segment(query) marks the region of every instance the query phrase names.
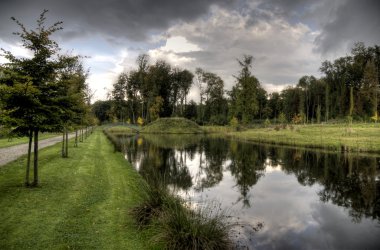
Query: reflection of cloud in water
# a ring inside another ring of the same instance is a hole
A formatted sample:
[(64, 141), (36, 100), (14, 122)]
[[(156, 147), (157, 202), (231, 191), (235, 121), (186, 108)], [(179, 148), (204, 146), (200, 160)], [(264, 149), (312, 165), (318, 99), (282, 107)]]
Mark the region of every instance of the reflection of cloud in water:
[[(252, 244), (256, 249), (314, 249), (370, 248), (380, 244), (378, 217), (377, 207), (372, 203), (378, 201), (376, 175), (371, 175), (380, 169), (372, 158), (368, 158), (348, 161), (341, 155), (317, 153), (311, 151), (264, 147), (253, 144), (239, 143), (235, 141), (207, 140), (202, 139), (200, 144), (194, 145), (190, 148), (172, 149), (149, 145), (145, 145), (148, 153), (137, 153), (134, 164), (137, 169), (148, 171), (149, 164), (142, 164), (144, 157), (150, 157), (153, 162), (168, 163), (161, 167), (156, 166), (157, 169), (165, 170), (169, 177), (174, 178), (170, 185), (179, 185), (175, 190), (181, 196), (190, 200), (189, 206), (196, 208), (205, 201), (213, 201), (220, 202), (222, 207), (230, 210), (233, 216), (243, 222), (253, 225), (263, 221), (264, 227), (253, 235)], [(179, 173), (183, 173), (190, 179), (193, 186), (183, 188), (183, 180), (189, 180)], [(359, 221), (353, 222), (354, 217), (359, 217)], [(348, 178), (348, 170), (352, 177)], [(176, 163), (170, 167), (169, 163)]]
[[(379, 225), (366, 218), (362, 219), (361, 223), (356, 223), (349, 217), (347, 217), (347, 209), (336, 206), (330, 203), (314, 203), (312, 206), (312, 215), (313, 219), (318, 225), (319, 230), (329, 247), (329, 248), (340, 249), (345, 249), (348, 245), (352, 249), (361, 249), (365, 245), (367, 249), (377, 249), (380, 245), (380, 239), (378, 231)], [(344, 238), (344, 241), (340, 240)]]

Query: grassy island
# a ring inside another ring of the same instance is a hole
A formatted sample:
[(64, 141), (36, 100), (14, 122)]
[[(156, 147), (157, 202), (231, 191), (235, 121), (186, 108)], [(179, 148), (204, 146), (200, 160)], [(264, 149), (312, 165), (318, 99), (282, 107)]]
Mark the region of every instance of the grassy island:
[(164, 134), (196, 134), (203, 133), (203, 131), (199, 125), (192, 121), (184, 118), (160, 118), (155, 121), (150, 123), (142, 128), (140, 131), (141, 133)]

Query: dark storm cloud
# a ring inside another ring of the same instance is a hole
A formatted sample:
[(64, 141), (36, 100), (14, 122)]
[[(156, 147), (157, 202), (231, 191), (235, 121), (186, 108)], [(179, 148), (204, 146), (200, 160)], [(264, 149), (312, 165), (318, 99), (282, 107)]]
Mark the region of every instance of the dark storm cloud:
[(67, 31), (62, 34), (68, 39), (90, 33), (99, 33), (106, 36), (115, 37), (126, 38), (130, 40), (140, 41), (146, 39), (149, 32), (158, 32), (168, 28), (174, 21), (191, 21), (207, 13), (211, 5), (216, 4), (223, 7), (233, 6), (234, 0), (211, 0), (207, 1), (201, 0), (186, 0), (182, 1), (172, 0), (105, 0), (101, 1), (81, 0), (52, 1), (44, 0), (11, 0), (13, 1), (2, 0), (0, 3), (0, 38), (7, 39), (16, 26), (11, 24), (10, 17), (14, 16), (28, 26), (35, 23), (35, 20), (44, 8), (49, 10), (48, 20), (61, 20), (65, 22), (64, 26)]
[(339, 7), (322, 28), (322, 32), (316, 39), (316, 44), (319, 51), (323, 53), (333, 52), (335, 50), (341, 49), (342, 47), (351, 47), (356, 42), (362, 41), (366, 43), (367, 45), (380, 44), (380, 34), (379, 30), (380, 24), (380, 1), (376, 0), (350, 0)]

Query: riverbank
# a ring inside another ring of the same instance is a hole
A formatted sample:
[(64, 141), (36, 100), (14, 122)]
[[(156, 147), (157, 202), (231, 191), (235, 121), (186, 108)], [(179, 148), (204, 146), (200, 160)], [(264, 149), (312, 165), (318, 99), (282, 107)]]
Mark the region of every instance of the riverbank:
[(380, 124), (373, 124), (354, 124), (350, 126), (343, 124), (300, 125), (276, 126), (270, 126), (266, 128), (254, 128), (241, 131), (234, 131), (231, 127), (209, 126), (202, 127), (206, 132), (218, 135), (227, 136), (236, 139), (257, 142), (263, 142), (278, 145), (298, 146), (308, 148), (319, 148), (337, 151), (380, 153)]
[(146, 249), (149, 237), (138, 231), (132, 218), (128, 215), (130, 209), (140, 202), (140, 186), (142, 179), (120, 153), (115, 153), (114, 148), (99, 129), (77, 148), (69, 147), (69, 158), (60, 158), (61, 144), (40, 150), (40, 187), (31, 189), (23, 186), (25, 164), (27, 160), (25, 156), (2, 167), (0, 173), (0, 249), (56, 249), (71, 248), (78, 249), (82, 248), (91, 249)]

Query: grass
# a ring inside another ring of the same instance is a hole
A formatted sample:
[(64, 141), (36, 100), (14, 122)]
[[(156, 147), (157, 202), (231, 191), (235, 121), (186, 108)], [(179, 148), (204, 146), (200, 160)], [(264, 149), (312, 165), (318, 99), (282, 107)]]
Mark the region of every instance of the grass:
[(212, 204), (201, 205), (195, 208), (191, 208), (191, 205), (181, 198), (170, 191), (170, 189), (166, 186), (164, 178), (156, 173), (146, 176), (146, 185), (140, 186), (143, 192), (142, 196), (142, 200), (138, 205), (131, 209), (131, 213), (140, 229), (145, 229), (152, 235), (151, 246), (158, 249), (181, 249), (185, 250), (200, 249), (231, 249), (232, 241), (229, 234), (233, 226), (233, 224), (225, 214), (224, 210), (221, 210), (219, 206)]
[[(0, 141), (0, 148), (8, 147), (21, 144), (28, 143), (28, 137), (14, 137), (16, 138), (12, 138), (9, 142), (8, 138), (1, 138)], [(62, 135), (59, 133), (41, 133), (43, 134), (39, 134), (39, 139), (46, 139)]]
[(158, 248), (191, 250), (192, 249), (230, 249), (233, 244), (229, 234), (233, 225), (220, 207), (212, 206), (204, 206), (196, 208), (190, 208), (186, 202), (177, 196), (169, 192), (168, 189), (160, 185), (147, 184), (143, 189), (146, 193), (142, 202), (130, 211), (140, 229), (148, 229), (152, 236), (151, 245)]
[(158, 229), (156, 234), (153, 239), (159, 243), (163, 244), (166, 249), (181, 249), (185, 250), (200, 249), (231, 249), (233, 244), (229, 234), (232, 224), (227, 222), (227, 218), (224, 213), (219, 211), (218, 208), (209, 206), (202, 207), (195, 209), (189, 209), (185, 207), (179, 202), (167, 202), (162, 214), (157, 221)]
[(268, 143), (282, 145), (298, 146), (312, 148), (322, 148), (331, 150), (346, 151), (380, 153), (380, 124), (373, 124), (354, 124), (350, 126), (343, 124), (302, 125), (291, 125), (284, 128), (280, 126), (271, 126), (267, 128), (261, 128), (249, 129), (239, 132), (234, 131), (229, 127), (204, 127), (205, 132), (220, 134), (243, 140)]
[(184, 118), (160, 118), (155, 121), (143, 127), (140, 131), (142, 133), (165, 134), (196, 134), (203, 133), (203, 131), (200, 127), (199, 125), (192, 121)]
[(147, 249), (146, 243), (150, 235), (138, 232), (132, 217), (128, 215), (128, 211), (139, 203), (141, 182), (144, 182), (140, 176), (123, 157), (120, 153), (114, 153), (114, 148), (101, 131), (96, 131), (84, 142), (79, 144), (78, 148), (69, 148), (69, 158), (61, 158), (59, 154), (60, 150), (60, 144), (40, 150), (40, 187), (31, 189), (23, 187), (24, 169), (26, 159), (23, 157), (0, 168), (0, 249), (128, 249)]

